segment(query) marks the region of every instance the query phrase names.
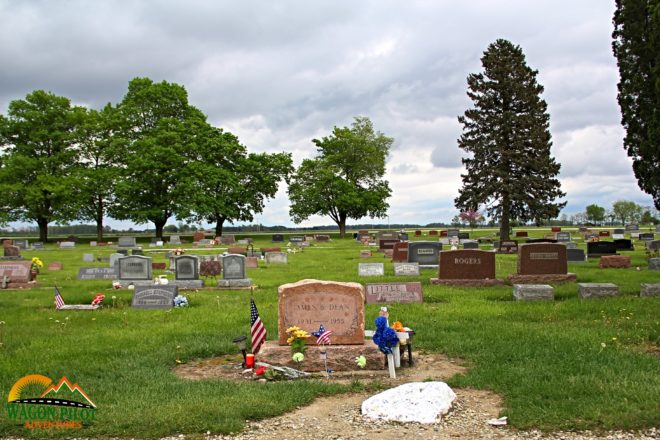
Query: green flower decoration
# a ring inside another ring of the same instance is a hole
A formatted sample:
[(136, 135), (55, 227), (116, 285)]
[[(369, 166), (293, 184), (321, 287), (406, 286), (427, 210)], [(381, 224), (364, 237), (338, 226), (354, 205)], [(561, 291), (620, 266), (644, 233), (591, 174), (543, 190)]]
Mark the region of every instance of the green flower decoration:
[(304, 354), (300, 352), (296, 352), (298, 353), (294, 353), (292, 357), (293, 361), (300, 363), (301, 362), (304, 360)]
[(356, 363), (360, 368), (364, 368), (366, 365), (367, 361), (364, 355), (361, 355), (355, 358)]

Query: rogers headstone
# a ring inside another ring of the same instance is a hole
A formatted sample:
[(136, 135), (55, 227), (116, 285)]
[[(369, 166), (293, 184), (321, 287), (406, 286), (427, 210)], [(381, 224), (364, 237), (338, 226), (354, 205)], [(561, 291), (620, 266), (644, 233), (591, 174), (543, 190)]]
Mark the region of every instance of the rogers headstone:
[(366, 298), (367, 304), (382, 303), (423, 303), (422, 287), (420, 282), (410, 282), (408, 283), (391, 283), (367, 284), (365, 288)]
[[(322, 323), (326, 329), (333, 331), (332, 340), (332, 345), (347, 344), (364, 344), (364, 291), (361, 284), (349, 282), (345, 283), (340, 282), (313, 280), (303, 280), (298, 282), (283, 285), (278, 288), (279, 314), (278, 321), (279, 345), (286, 345), (287, 336), (286, 329), (292, 326), (297, 326), (310, 333), (318, 330)], [(314, 343), (314, 337), (308, 339), (309, 344)]]
[(440, 265), (438, 278), (442, 280), (475, 279), (495, 279), (495, 253), (481, 250), (469, 250), (462, 250), (446, 251), (440, 252)]

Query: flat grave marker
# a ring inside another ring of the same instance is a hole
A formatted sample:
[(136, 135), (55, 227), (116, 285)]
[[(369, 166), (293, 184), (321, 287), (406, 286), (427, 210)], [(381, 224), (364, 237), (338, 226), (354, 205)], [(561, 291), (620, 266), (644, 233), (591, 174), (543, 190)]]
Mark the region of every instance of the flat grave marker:
[(384, 276), (384, 263), (358, 263), (358, 275), (362, 277), (363, 276)]
[(178, 287), (174, 285), (155, 285), (153, 286), (136, 286), (134, 292), (132, 302), (132, 307), (139, 309), (172, 309), (174, 300), (178, 293)]
[(409, 263), (407, 262), (405, 263), (396, 262), (393, 264), (395, 276), (416, 276), (420, 275), (419, 263)]
[(422, 303), (423, 299), (422, 286), (420, 282), (409, 282), (407, 283), (388, 283), (366, 284), (365, 288), (366, 304), (372, 304), (409, 303)]

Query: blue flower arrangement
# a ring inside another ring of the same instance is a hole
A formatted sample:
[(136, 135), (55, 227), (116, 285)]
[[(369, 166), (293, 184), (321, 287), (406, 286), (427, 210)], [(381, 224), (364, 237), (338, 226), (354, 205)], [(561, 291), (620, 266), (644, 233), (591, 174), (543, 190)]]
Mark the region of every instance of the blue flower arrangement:
[(174, 306), (177, 307), (188, 307), (189, 303), (188, 302), (187, 297), (186, 297), (182, 295), (177, 295), (174, 299)]

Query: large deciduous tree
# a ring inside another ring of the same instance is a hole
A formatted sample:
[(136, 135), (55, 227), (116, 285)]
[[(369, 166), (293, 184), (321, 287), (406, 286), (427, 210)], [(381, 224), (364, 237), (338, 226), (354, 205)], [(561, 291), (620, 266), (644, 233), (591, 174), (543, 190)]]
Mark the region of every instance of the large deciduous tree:
[(632, 201), (619, 200), (613, 203), (612, 212), (615, 217), (616, 218), (621, 220), (621, 224), (624, 225), (629, 221), (634, 222), (640, 221), (642, 213), (643, 208), (639, 205)]
[(0, 168), (0, 205), (3, 209), (5, 220), (35, 221), (39, 228), (40, 241), (48, 241), (48, 224), (54, 221), (68, 221), (76, 218), (73, 190), (75, 186), (74, 170), (77, 160), (77, 146), (80, 126), (85, 116), (85, 108), (72, 106), (70, 100), (41, 90), (37, 90), (27, 95), (25, 99), (12, 101), (9, 106), (8, 115), (0, 119), (0, 145), (2, 157)]
[(618, 85), (618, 100), (622, 115), (622, 124), (626, 132), (624, 139), (624, 147), (633, 161), (633, 169), (640, 188), (653, 197), (656, 208), (660, 209), (660, 0), (616, 0), (616, 8), (614, 16), (613, 50), (618, 62), (620, 78)]
[(124, 128), (122, 151), (117, 157), (122, 174), (115, 187), (116, 202), (110, 210), (111, 215), (118, 219), (128, 219), (138, 223), (152, 222), (155, 226), (157, 237), (162, 238), (163, 228), (169, 218), (177, 213), (186, 211), (185, 205), (190, 199), (186, 168), (197, 157), (198, 134), (204, 130), (207, 124), (204, 115), (188, 103), (187, 92), (182, 86), (166, 82), (155, 83), (147, 78), (136, 78), (131, 81), (126, 95), (118, 106)]
[(96, 221), (97, 241), (103, 241), (104, 219), (110, 207), (114, 204), (115, 196), (114, 189), (119, 176), (119, 170), (115, 160), (118, 152), (116, 146), (122, 144), (121, 131), (121, 121), (116, 108), (109, 104), (100, 111), (89, 110), (80, 130), (79, 143), (79, 161), (75, 175), (77, 179), (74, 190), (75, 198), (79, 202), (78, 215), (79, 219)]
[(605, 208), (599, 206), (595, 204), (587, 205), (585, 213), (587, 220), (595, 224), (598, 224), (604, 221), (605, 217)]
[(345, 236), (346, 222), (348, 218), (358, 219), (365, 216), (376, 217), (384, 217), (389, 207), (387, 200), (391, 194), (388, 182), (383, 180), (386, 158), (394, 139), (375, 131), (372, 122), (367, 117), (356, 117), (351, 127), (335, 128), (330, 136), (313, 140), (319, 154), (313, 159), (305, 159), (289, 181), (290, 215), (297, 224), (315, 214), (330, 216), (339, 228), (341, 237)]
[(455, 202), (456, 208), (476, 210), (480, 205), (485, 205), (489, 217), (500, 220), (500, 238), (509, 238), (511, 220), (524, 221), (555, 218), (565, 203), (557, 203), (557, 199), (564, 196), (557, 178), (560, 166), (550, 154), (551, 142), (547, 105), (540, 96), (544, 88), (535, 80), (538, 72), (528, 67), (521, 48), (506, 40), (499, 39), (488, 47), (481, 59), (484, 72), (468, 75), (468, 94), (474, 105), (458, 118), (463, 127), (463, 132), (458, 141), (459, 147), (469, 154), (462, 160), (467, 172), (461, 175), (463, 185)]
[(224, 222), (245, 221), (253, 221), (254, 215), (262, 212), (266, 200), (275, 196), (281, 180), (287, 178), (291, 171), (292, 162), (290, 153), (260, 154), (248, 154), (246, 149), (234, 134), (209, 126), (202, 136), (200, 133), (197, 152), (198, 158), (189, 165), (190, 177), (187, 182), (191, 185), (189, 202), (186, 206), (190, 212), (184, 215), (198, 221), (207, 221), (215, 224), (215, 236), (221, 236)]

